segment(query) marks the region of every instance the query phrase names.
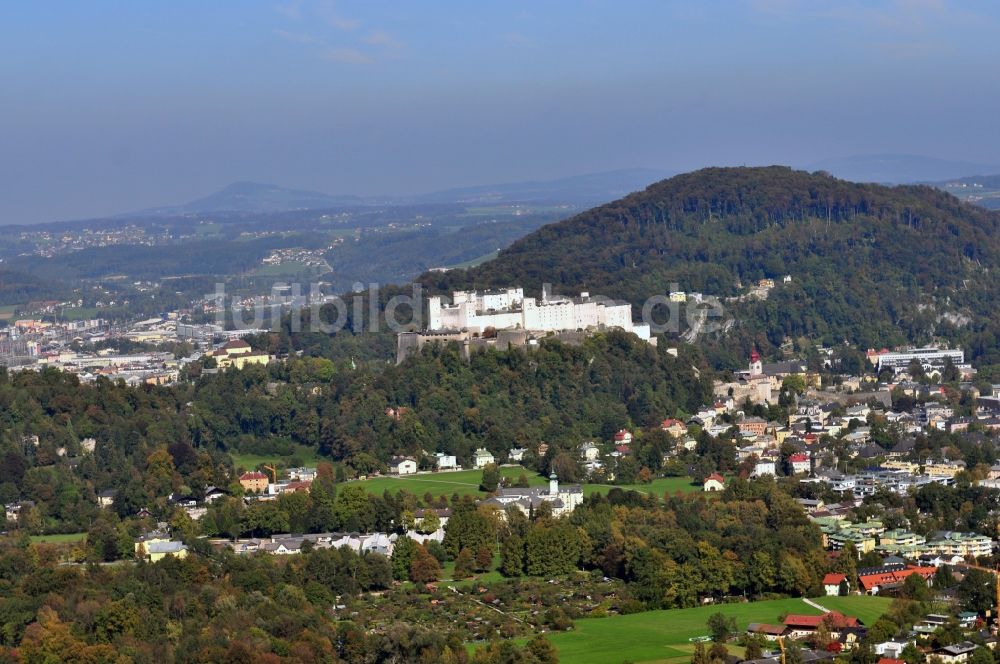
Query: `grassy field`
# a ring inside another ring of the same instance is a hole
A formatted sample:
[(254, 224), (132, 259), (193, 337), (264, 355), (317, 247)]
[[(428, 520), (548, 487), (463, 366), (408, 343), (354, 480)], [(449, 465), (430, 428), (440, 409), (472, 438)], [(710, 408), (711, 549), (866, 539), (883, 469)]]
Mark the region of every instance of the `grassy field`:
[(16, 310), (20, 305), (4, 305), (0, 306), (0, 320), (10, 320), (14, 318)]
[[(359, 481), (368, 491), (380, 494), (387, 489), (392, 492), (404, 489), (418, 496), (428, 492), (436, 496), (443, 494), (450, 496), (451, 494), (479, 496), (484, 494), (478, 490), (482, 475), (482, 470), (464, 470), (460, 471), (420, 474), (408, 476), (385, 476)], [(521, 473), (525, 473), (531, 486), (541, 486), (546, 484), (546, 480), (534, 473), (519, 466), (514, 467), (501, 467), (501, 475), (516, 480)]]
[[(434, 495), (458, 493), (458, 495), (484, 496), (478, 487), (482, 476), (482, 470), (464, 470), (454, 472), (434, 473), (400, 477), (392, 476), (379, 477), (360, 481), (370, 492), (381, 493), (387, 489), (392, 492), (404, 489), (419, 496), (429, 491)], [(665, 493), (701, 491), (701, 485), (693, 484), (691, 478), (681, 477), (659, 478), (648, 484), (622, 485), (584, 484), (583, 488), (585, 497), (597, 494), (605, 494), (613, 488), (638, 491), (662, 497)], [(515, 480), (522, 472), (528, 477), (530, 486), (544, 486), (548, 481), (530, 470), (524, 469), (519, 466), (501, 467), (502, 475)]]
[(890, 598), (852, 595), (841, 597), (828, 597), (814, 598), (815, 602), (832, 611), (838, 611), (846, 615), (857, 617), (866, 625), (870, 626), (887, 610), (891, 602)]
[[(287, 457), (276, 455), (269, 455), (247, 454), (235, 452), (231, 452), (230, 455), (233, 461), (234, 467), (249, 470), (256, 468), (260, 464), (274, 465), (276, 463), (287, 463), (291, 457)], [(294, 455), (300, 458), (305, 466), (310, 467), (314, 467), (323, 457), (318, 456), (315, 449), (307, 446), (297, 446), (296, 451)]]
[(447, 269), (463, 269), (475, 267), (496, 258), (500, 251), (496, 250), (462, 263), (449, 266), (447, 266)]
[(41, 535), (31, 536), (31, 543), (37, 543), (64, 544), (82, 541), (86, 536), (85, 532), (58, 534), (46, 535)]
[(95, 307), (71, 307), (60, 310), (59, 315), (60, 320), (70, 321), (91, 319), (97, 317), (101, 310)]
[[(780, 615), (791, 612), (817, 616), (821, 612), (806, 604), (800, 598), (736, 604), (712, 605), (695, 608), (646, 612), (622, 616), (577, 620), (574, 631), (550, 634), (549, 639), (559, 650), (561, 662), (565, 664), (611, 664), (627, 660), (637, 663), (687, 664), (694, 649), (689, 639), (707, 635), (707, 618), (717, 612), (734, 617), (741, 631), (751, 622), (777, 622)], [(866, 624), (870, 624), (889, 607), (890, 600), (886, 598), (853, 596), (840, 598), (821, 598), (816, 601), (832, 610), (841, 610), (861, 618)]]
[(612, 485), (590, 484), (584, 485), (584, 495), (588, 496), (598, 493), (606, 494), (611, 488), (619, 488), (625, 490), (632, 490), (662, 497), (666, 493), (673, 493), (680, 491), (685, 493), (702, 491), (702, 485), (692, 483), (692, 479), (688, 477), (669, 477), (667, 478), (658, 478), (647, 484), (621, 485)]

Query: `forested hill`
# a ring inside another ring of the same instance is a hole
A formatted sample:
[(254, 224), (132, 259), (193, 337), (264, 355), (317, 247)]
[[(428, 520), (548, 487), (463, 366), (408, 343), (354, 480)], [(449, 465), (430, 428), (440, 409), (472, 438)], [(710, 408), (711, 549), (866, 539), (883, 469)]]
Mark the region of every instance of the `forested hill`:
[(474, 269), (423, 276), (424, 284), (441, 290), (521, 284), (535, 292), (546, 281), (566, 295), (581, 289), (638, 303), (674, 288), (724, 297), (738, 296), (759, 279), (792, 275), (791, 284), (779, 284), (766, 301), (727, 302), (727, 311), (738, 324), (733, 330), (747, 341), (777, 345), (786, 337), (804, 337), (872, 345), (925, 340), (934, 335), (970, 338), (990, 323), (1000, 261), (999, 214), (972, 207), (926, 185), (889, 187), (843, 181), (823, 173), (808, 173), (775, 166), (757, 168), (711, 168), (673, 177), (619, 200), (544, 227), (516, 242), (496, 259)]

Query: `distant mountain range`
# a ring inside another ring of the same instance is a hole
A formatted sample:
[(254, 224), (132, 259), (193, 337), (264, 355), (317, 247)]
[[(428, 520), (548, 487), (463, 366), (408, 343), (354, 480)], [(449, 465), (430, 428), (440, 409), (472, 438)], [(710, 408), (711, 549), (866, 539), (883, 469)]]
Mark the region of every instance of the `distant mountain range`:
[(316, 209), (364, 205), (365, 201), (359, 196), (334, 196), (314, 191), (291, 189), (275, 185), (250, 182), (238, 182), (229, 185), (221, 190), (202, 198), (180, 205), (156, 207), (129, 214), (160, 216), (173, 216), (226, 211), (231, 212), (273, 212), (302, 209)]
[(929, 183), (987, 173), (1000, 173), (1000, 164), (989, 165), (911, 155), (887, 154), (876, 154), (829, 159), (805, 165), (805, 169), (811, 171), (823, 170), (841, 179), (857, 182), (871, 182), (885, 184)]
[(620, 170), (547, 180), (484, 185), (452, 189), (411, 196), (391, 196), (365, 197), (350, 195), (331, 195), (320, 192), (287, 188), (272, 184), (248, 182), (234, 183), (215, 193), (184, 204), (151, 208), (126, 215), (170, 216), (202, 214), (216, 212), (243, 212), (252, 213), (349, 207), (419, 204), (449, 204), (486, 205), (516, 203), (565, 203), (591, 205), (614, 199), (643, 188), (671, 173), (649, 169), (625, 169)]

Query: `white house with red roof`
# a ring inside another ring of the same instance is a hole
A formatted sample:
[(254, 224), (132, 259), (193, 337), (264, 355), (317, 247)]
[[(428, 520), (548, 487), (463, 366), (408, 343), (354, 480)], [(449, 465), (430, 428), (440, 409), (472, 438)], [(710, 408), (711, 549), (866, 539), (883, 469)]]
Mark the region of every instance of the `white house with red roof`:
[(675, 437), (681, 437), (687, 433), (687, 428), (684, 422), (680, 420), (672, 418), (666, 418), (661, 424), (661, 429)]
[(616, 446), (623, 445), (628, 446), (632, 444), (633, 436), (631, 432), (623, 428), (614, 434), (614, 441)]
[(703, 489), (706, 492), (710, 492), (721, 491), (725, 489), (725, 479), (719, 473), (713, 473), (704, 480)]
[(788, 459), (790, 468), (793, 475), (806, 474), (810, 471), (810, 456), (806, 453), (793, 453)]
[(823, 584), (825, 592), (827, 596), (836, 596), (840, 595), (841, 584), (848, 582), (845, 574), (833, 573), (827, 573), (823, 579)]

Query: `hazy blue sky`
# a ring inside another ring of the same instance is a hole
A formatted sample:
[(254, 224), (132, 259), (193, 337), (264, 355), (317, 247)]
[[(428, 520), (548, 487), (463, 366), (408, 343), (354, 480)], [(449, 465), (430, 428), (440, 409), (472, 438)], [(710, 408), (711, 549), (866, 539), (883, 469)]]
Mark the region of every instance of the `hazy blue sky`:
[(264, 2), (214, 0), (37, 2), (11, 0), (0, 8), (0, 223), (30, 222), (113, 213), (196, 198), (237, 180), (254, 180), (337, 193), (411, 193), (462, 185), (553, 177), (629, 167), (684, 169), (713, 164), (808, 163), (824, 158), (866, 153), (901, 152), (988, 163), (1000, 161), (1000, 2), (921, 0), (592, 1), (338, 2), (315, 0)]

